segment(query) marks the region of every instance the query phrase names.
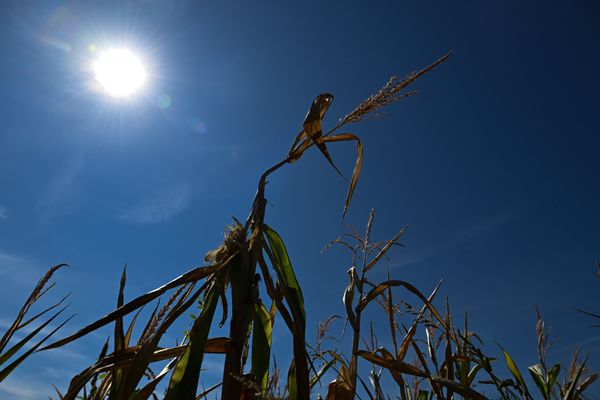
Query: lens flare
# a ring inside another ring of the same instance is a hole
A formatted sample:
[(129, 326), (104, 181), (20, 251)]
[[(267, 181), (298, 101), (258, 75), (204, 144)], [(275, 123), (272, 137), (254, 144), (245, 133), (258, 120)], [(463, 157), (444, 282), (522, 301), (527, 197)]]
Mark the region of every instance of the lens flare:
[(117, 98), (127, 98), (137, 92), (143, 87), (147, 77), (146, 69), (139, 58), (129, 50), (125, 49), (110, 49), (100, 53), (98, 57), (93, 63), (93, 70), (96, 80), (101, 84), (102, 88), (109, 96)]

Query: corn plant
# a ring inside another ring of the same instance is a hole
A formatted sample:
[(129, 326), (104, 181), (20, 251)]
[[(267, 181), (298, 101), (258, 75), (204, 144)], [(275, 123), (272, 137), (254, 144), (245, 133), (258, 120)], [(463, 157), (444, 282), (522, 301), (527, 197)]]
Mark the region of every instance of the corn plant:
[[(442, 282), (439, 282), (428, 297), (408, 282), (389, 279), (375, 284), (367, 275), (384, 258), (392, 247), (397, 246), (407, 228), (402, 228), (391, 240), (375, 241), (371, 239), (375, 211), (371, 211), (363, 236), (354, 230), (338, 238), (326, 246), (340, 245), (352, 252), (352, 262), (348, 274), (348, 285), (343, 294), (347, 324), (351, 328), (352, 340), (349, 360), (343, 356), (343, 351), (323, 348), (322, 339), (325, 335), (322, 331), (331, 324), (332, 318), (320, 325), (316, 348), (312, 350), (316, 357), (332, 364), (337, 376), (328, 386), (326, 400), (353, 400), (360, 391), (373, 400), (384, 400), (390, 396), (389, 385), (383, 389), (384, 371), (388, 372), (397, 390), (397, 398), (404, 400), (454, 399), (457, 395), (465, 399), (480, 400), (488, 399), (481, 390), (490, 387), (504, 400), (558, 399), (563, 400), (583, 399), (590, 386), (600, 378), (600, 372), (590, 372), (587, 368), (587, 358), (580, 360), (578, 351), (574, 352), (570, 365), (562, 383), (558, 380), (562, 365), (556, 363), (550, 366), (547, 362), (547, 353), (550, 346), (548, 331), (538, 309), (536, 327), (538, 363), (527, 368), (538, 394), (533, 394), (531, 388), (508, 352), (501, 348), (504, 360), (513, 378), (504, 379), (497, 377), (492, 365), (497, 359), (485, 355), (481, 349), (483, 343), (479, 335), (469, 329), (466, 316), (461, 329), (453, 320), (448, 300), (444, 311), (439, 311), (433, 303)], [(390, 347), (379, 346), (381, 332), (375, 332), (372, 323), (366, 335), (363, 331), (365, 315), (368, 305), (379, 304), (387, 317)], [(393, 291), (396, 287), (404, 289), (423, 304), (417, 309), (405, 301), (395, 302)], [(367, 383), (359, 374), (359, 362), (370, 363)], [(399, 322), (399, 316), (411, 318), (409, 327)], [(483, 373), (487, 373), (489, 380), (477, 379)]]
[[(58, 264), (49, 269), (39, 281), (27, 299), (10, 326), (0, 339), (0, 383), (5, 379), (30, 356), (36, 351), (53, 335), (63, 326), (67, 323), (70, 318), (68, 318), (48, 333), (44, 334), (43, 330), (47, 327), (64, 312), (67, 307), (62, 305), (69, 295), (64, 297), (56, 303), (26, 319), (30, 312), (32, 307), (50, 290), (56, 285), (53, 283), (49, 283), (55, 272), (68, 265), (66, 264)], [(25, 329), (34, 325), (43, 317), (54, 310), (55, 312), (43, 322), (38, 324), (28, 334)], [(14, 341), (16, 334), (20, 334), (22, 330), (25, 336), (9, 347), (9, 344)], [(33, 343), (39, 335), (43, 335), (42, 339)], [(22, 349), (22, 353), (18, 355)]]
[[(549, 367), (547, 363), (547, 353), (550, 346), (549, 333), (538, 309), (536, 307), (536, 314), (537, 322), (536, 327), (537, 341), (538, 363), (528, 367), (528, 371), (540, 398), (547, 400), (554, 399), (569, 400), (581, 399), (586, 391), (600, 376), (600, 372), (590, 373), (587, 369), (587, 356), (580, 362), (578, 349), (574, 353), (563, 382), (558, 379), (561, 371), (561, 366), (558, 362)], [(537, 398), (532, 393), (531, 386), (528, 385), (516, 363), (508, 352), (502, 348), (503, 355), (507, 366), (515, 380), (505, 380), (499, 391), (507, 398), (515, 397), (527, 400)], [(513, 388), (514, 392), (508, 390)]]
[[(379, 116), (383, 108), (417, 92), (406, 90), (414, 81), (446, 60), (449, 53), (429, 66), (402, 79), (393, 77), (378, 91), (341, 119), (328, 131), (323, 130), (325, 116), (333, 100), (333, 95), (324, 92), (315, 98), (286, 156), (261, 175), (249, 215), (243, 223), (235, 219), (226, 229), (222, 243), (205, 255), (205, 265), (192, 269), (158, 288), (125, 302), (126, 270), (121, 275), (115, 310), (68, 336), (46, 346), (42, 346), (68, 319), (32, 345), (33, 340), (64, 311), (63, 299), (28, 319), (30, 309), (53, 285), (48, 283), (54, 272), (65, 264), (52, 267), (40, 281), (8, 330), (0, 340), (0, 369), (0, 382), (33, 353), (66, 345), (109, 324), (113, 327), (112, 339), (104, 344), (95, 363), (74, 376), (64, 392), (55, 387), (59, 399), (158, 399), (158, 390), (164, 390), (164, 399), (203, 399), (220, 389), (222, 399), (280, 399), (307, 400), (322, 377), (333, 374), (334, 378), (327, 386), (326, 400), (344, 400), (367, 397), (372, 400), (389, 399), (392, 394), (402, 400), (458, 399), (485, 400), (482, 389), (494, 390), (501, 399), (581, 400), (600, 374), (588, 371), (587, 360), (576, 351), (561, 382), (561, 365), (547, 363), (548, 334), (541, 316), (537, 313), (538, 363), (527, 368), (532, 381), (527, 381), (508, 352), (500, 348), (511, 378), (500, 378), (495, 369), (498, 359), (483, 353), (481, 338), (470, 329), (466, 317), (460, 325), (454, 322), (447, 299), (443, 311), (435, 305), (441, 282), (427, 296), (409, 282), (388, 278), (374, 283), (369, 275), (399, 242), (407, 228), (401, 229), (391, 240), (372, 241), (374, 211), (370, 215), (363, 236), (354, 230), (327, 245), (341, 245), (351, 251), (352, 262), (347, 274), (348, 284), (342, 296), (345, 314), (345, 326), (351, 337), (350, 352), (327, 348), (331, 326), (342, 317), (334, 316), (319, 324), (316, 345), (306, 342), (306, 313), (302, 291), (283, 239), (265, 220), (267, 177), (289, 164), (296, 162), (312, 147), (316, 147), (338, 174), (343, 175), (333, 161), (327, 146), (338, 142), (351, 141), (357, 144), (357, 156), (341, 216), (346, 216), (362, 167), (362, 141), (356, 134), (339, 131), (353, 124)], [(272, 332), (278, 319), (291, 334), (293, 359), (283, 373), (272, 356)], [(198, 390), (205, 354), (220, 354), (224, 356), (221, 382)], [(186, 316), (193, 306), (199, 309), (182, 341), (168, 348), (162, 344), (166, 332)], [(384, 311), (387, 326), (384, 332), (377, 332), (372, 323), (367, 323), (370, 311), (377, 305)], [(15, 344), (15, 334), (53, 310), (57, 311)], [(209, 337), (212, 326), (228, 326), (228, 336)], [(140, 330), (142, 308), (156, 301), (152, 311)], [(420, 306), (414, 306), (398, 296), (399, 289), (415, 298)], [(388, 348), (380, 345), (383, 336), (390, 340)]]
[[(342, 297), (345, 307), (346, 319), (352, 333), (351, 359), (347, 361), (336, 351), (320, 352), (323, 359), (332, 356), (336, 363), (337, 377), (328, 385), (327, 400), (341, 400), (354, 399), (359, 390), (358, 381), (362, 390), (372, 399), (386, 399), (381, 383), (383, 369), (387, 371), (397, 386), (399, 399), (428, 399), (434, 397), (440, 399), (451, 399), (454, 393), (475, 400), (485, 400), (484, 396), (470, 387), (478, 370), (469, 371), (470, 359), (466, 356), (464, 347), (453, 327), (449, 310), (444, 315), (432, 304), (442, 282), (437, 284), (430, 295), (426, 296), (409, 282), (387, 278), (384, 282), (374, 283), (369, 279), (367, 273), (377, 266), (392, 247), (400, 245), (399, 241), (407, 229), (403, 227), (392, 239), (384, 241), (372, 241), (371, 237), (375, 211), (371, 211), (363, 237), (355, 231), (340, 237), (328, 245), (342, 245), (352, 252), (352, 264), (348, 272), (348, 285)], [(379, 304), (387, 316), (388, 328), (393, 348), (386, 348), (378, 345), (378, 338), (371, 325), (370, 341), (366, 342), (366, 348), (361, 348), (363, 320), (366, 309), (372, 304)], [(407, 303), (412, 322), (409, 328), (399, 325), (397, 318), (400, 308), (393, 300), (393, 289), (403, 289), (418, 299), (423, 305), (418, 310)], [(359, 376), (359, 360), (371, 364), (369, 379), (372, 388)], [(425, 350), (420, 346), (416, 336), (418, 328), (424, 328), (427, 339)], [(416, 362), (408, 362), (409, 353), (418, 357)], [(440, 344), (444, 344), (441, 358), (437, 355)], [(427, 382), (429, 389), (422, 388), (422, 381)], [(435, 335), (440, 332), (439, 340)]]
[[(446, 60), (449, 53), (429, 66), (402, 79), (393, 77), (376, 93), (364, 101), (326, 132), (323, 127), (323, 120), (334, 96), (326, 92), (315, 98), (304, 120), (303, 126), (285, 157), (262, 174), (249, 215), (244, 223), (236, 220), (228, 227), (222, 244), (205, 256), (206, 265), (195, 268), (159, 287), (128, 302), (124, 302), (125, 271), (122, 276), (116, 309), (73, 334), (46, 346), (43, 350), (63, 346), (109, 324), (114, 324), (112, 352), (108, 353), (108, 344), (103, 348), (96, 363), (75, 376), (64, 394), (57, 392), (61, 399), (146, 399), (152, 396), (162, 380), (168, 378), (164, 399), (193, 399), (207, 394), (197, 395), (202, 363), (205, 353), (219, 353), (224, 355), (222, 382), (210, 390), (220, 386), (222, 399), (243, 399), (268, 397), (274, 386), (270, 370), (272, 328), (276, 318), (280, 318), (291, 334), (293, 341), (293, 361), (289, 368), (283, 393), (290, 399), (308, 400), (312, 387), (323, 373), (315, 369), (308, 354), (306, 342), (306, 314), (302, 292), (284, 242), (280, 235), (265, 222), (266, 190), (267, 177), (284, 166), (298, 161), (310, 147), (316, 147), (338, 173), (342, 174), (331, 158), (327, 146), (337, 142), (354, 141), (357, 146), (357, 157), (344, 204), (343, 215), (347, 213), (362, 167), (362, 143), (358, 136), (347, 132), (339, 133), (340, 129), (376, 116), (382, 108), (414, 94), (405, 89), (419, 78)], [(193, 306), (199, 303), (201, 308), (182, 344), (172, 347), (161, 347), (161, 339), (169, 327)], [(132, 332), (137, 319), (136, 313), (126, 330), (123, 318), (169, 292), (171, 296), (164, 307), (155, 309), (137, 341), (132, 341)], [(219, 303), (223, 312), (219, 325), (230, 324), (228, 337), (209, 338), (209, 330), (214, 324)], [(152, 363), (169, 360), (158, 374), (152, 370)]]

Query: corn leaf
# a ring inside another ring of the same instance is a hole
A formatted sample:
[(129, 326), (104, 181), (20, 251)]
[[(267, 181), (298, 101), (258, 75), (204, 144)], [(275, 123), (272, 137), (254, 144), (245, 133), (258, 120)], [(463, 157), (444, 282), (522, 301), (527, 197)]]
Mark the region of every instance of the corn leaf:
[(124, 370), (124, 375), (122, 384), (117, 394), (117, 399), (128, 398), (133, 395), (138, 385), (143, 378), (146, 371), (155, 353), (162, 336), (173, 322), (194, 303), (200, 295), (211, 282), (207, 282), (198, 289), (192, 294), (190, 294), (194, 287), (190, 285), (179, 299), (177, 303), (171, 310), (165, 319), (151, 336), (149, 340), (142, 345), (132, 358), (130, 366)]
[[(399, 372), (392, 369), (388, 369), (394, 380), (395, 380), (399, 387), (401, 392), (405, 389), (405, 384), (404, 380)], [(381, 348), (377, 350), (377, 351), (382, 354), (383, 358), (387, 359), (388, 360), (394, 360), (393, 356), (388, 350), (384, 348)]]
[(390, 240), (388, 241), (376, 256), (376, 257), (372, 259), (366, 267), (365, 272), (370, 270), (387, 252), (391, 247), (391, 246), (395, 244), (406, 231), (407, 229), (408, 228), (404, 227)]
[(329, 384), (327, 393), (326, 400), (353, 400), (354, 396), (349, 386), (341, 379), (337, 378)]
[(288, 394), (288, 400), (298, 400), (298, 386), (296, 373), (296, 369), (294, 360), (292, 360), (290, 367), (288, 370), (287, 384)]
[(357, 146), (357, 157), (349, 187), (347, 194), (343, 214), (343, 218), (347, 212), (354, 193), (359, 176), (362, 169), (362, 157), (363, 153), (361, 140), (357, 136), (353, 134), (345, 133), (347, 134), (340, 134), (333, 136), (322, 138), (326, 142), (349, 141), (355, 141)]
[(304, 301), (301, 289), (295, 274), (284, 243), (278, 233), (265, 224), (264, 229), (265, 236), (268, 242), (271, 251), (268, 253), (275, 269), (278, 277), (283, 286), (285, 296), (288, 301), (291, 311), (295, 321), (301, 324), (302, 331), (305, 328), (306, 316), (304, 308)]
[[(342, 176), (344, 176), (339, 169), (334, 164), (328, 151), (323, 137), (322, 124), (322, 120), (333, 100), (333, 95), (326, 93), (322, 93), (315, 98), (307, 114), (303, 123), (303, 131), (313, 142), (334, 169)], [(302, 134), (300, 134), (294, 142), (297, 143)]]
[(513, 359), (508, 352), (502, 349), (505, 359), (506, 364), (509, 370), (514, 377), (517, 381), (519, 386), (525, 395), (530, 398), (529, 392), (523, 377)]
[(265, 237), (268, 244), (264, 248), (276, 272), (283, 289), (284, 296), (292, 314), (294, 327), (293, 331), (294, 357), (295, 366), (294, 371), (298, 393), (298, 399), (303, 400), (308, 400), (309, 396), (309, 385), (308, 368), (305, 339), (306, 318), (303, 295), (292, 266), (285, 245), (279, 234), (265, 224), (263, 228)]
[(348, 272), (349, 277), (349, 281), (348, 285), (345, 290), (342, 299), (345, 306), (347, 317), (353, 330), (358, 332), (359, 328), (357, 317), (353, 309), (354, 305), (353, 305), (355, 289), (356, 283), (354, 275), (355, 271), (355, 267), (352, 267)]
[[(34, 352), (49, 338), (67, 323), (72, 317), (69, 318), (63, 322), (54, 329), (48, 334), (39, 342), (24, 353), (0, 372), (0, 382), (7, 378), (18, 366)], [(55, 316), (59, 314), (57, 313)]]
[(577, 395), (578, 391), (577, 388), (579, 387), (578, 382), (581, 375), (586, 366), (587, 360), (583, 360), (585, 361), (577, 368), (575, 375), (573, 379), (570, 383), (567, 390), (563, 396), (563, 400), (575, 400), (579, 397)]
[[(115, 321), (114, 336), (114, 351), (118, 352), (122, 350), (126, 347), (125, 340), (125, 334), (123, 324), (123, 316), (118, 316)], [(116, 393), (118, 393), (122, 382), (123, 372), (119, 369), (114, 369), (112, 373), (112, 382), (109, 400), (113, 400), (116, 399)], [(124, 301), (124, 289), (126, 282), (126, 265), (123, 269), (120, 282), (117, 303), (117, 309), (123, 305)]]
[(38, 282), (36, 286), (20, 310), (12, 324), (4, 334), (0, 340), (0, 352), (2, 352), (16, 331), (31, 321), (31, 319), (23, 325), (22, 322), (32, 305), (36, 303), (39, 299), (52, 285), (45, 287), (52, 276), (57, 270), (68, 265), (64, 263), (52, 266)]
[(533, 380), (541, 394), (544, 399), (547, 400), (549, 399), (549, 395), (544, 377), (544, 373), (543, 373), (541, 364), (537, 364), (532, 366), (528, 367), (528, 369)]
[(549, 396), (552, 392), (552, 390), (558, 378), (559, 373), (561, 368), (560, 364), (554, 364), (550, 369), (547, 374), (547, 392)]
[[(408, 351), (409, 347), (416, 332), (417, 326), (420, 319), (426, 310), (428, 306), (424, 305), (419, 312), (413, 324), (409, 329), (405, 335), (398, 351), (397, 356), (397, 360), (403, 361)], [(427, 300), (430, 304), (435, 297), (440, 287), (442, 282), (440, 280), (432, 292)]]
[(172, 359), (166, 366), (147, 384), (136, 393), (134, 400), (145, 400), (153, 394), (157, 386), (161, 381), (171, 370), (177, 363), (178, 359)]
[(51, 317), (46, 321), (17, 343), (4, 353), (0, 355), (0, 366), (6, 362), (14, 355), (25, 345), (31, 341), (37, 334), (51, 322), (59, 315), (63, 312), (66, 307), (64, 307), (57, 312)]
[(119, 318), (136, 310), (159, 297), (167, 291), (171, 289), (190, 282), (195, 282), (207, 277), (227, 264), (231, 258), (221, 264), (213, 265), (205, 267), (200, 267), (193, 269), (164, 285), (152, 291), (140, 296), (129, 302), (103, 317), (81, 329), (77, 332), (67, 337), (53, 343), (43, 348), (43, 350), (60, 347), (86, 335), (114, 321)]
[(359, 350), (357, 354), (361, 357), (368, 361), (385, 368), (400, 373), (408, 374), (414, 376), (427, 377), (427, 374), (414, 366), (405, 362), (397, 360), (384, 358), (363, 350)]
[(585, 378), (581, 384), (577, 386), (576, 392), (575, 394), (575, 398), (580, 398), (581, 394), (592, 384), (600, 378), (600, 372), (597, 372)]
[(418, 289), (408, 282), (397, 280), (389, 280), (379, 284), (368, 293), (359, 303), (357, 307), (357, 310), (361, 311), (373, 300), (382, 293), (389, 287), (394, 287), (401, 286), (417, 296), (422, 301), (445, 329), (446, 325), (445, 321), (434, 306), (431, 303)]
[(269, 371), (269, 366), (271, 350), (272, 326), (270, 314), (262, 302), (255, 304), (253, 325), (252, 342), (252, 374), (255, 376), (260, 387), (263, 392), (266, 390), (268, 381)]
[(205, 347), (219, 297), (218, 287), (215, 284), (208, 292), (204, 302), (201, 314), (195, 321), (189, 334), (189, 342), (185, 351), (178, 361), (171, 378), (165, 400), (178, 399), (184, 400), (187, 399), (191, 400), (195, 398)]
[(319, 371), (310, 379), (310, 387), (313, 388), (320, 379), (335, 363), (335, 359), (332, 359), (323, 365)]
[(459, 383), (451, 380), (439, 377), (434, 376), (430, 378), (432, 381), (445, 387), (450, 391), (458, 393), (462, 396), (467, 399), (474, 400), (487, 400), (487, 397), (474, 390)]
[(424, 390), (419, 390), (418, 394), (417, 395), (416, 400), (428, 400), (429, 398), (429, 392)]
[(466, 384), (467, 386), (471, 386), (478, 372), (482, 369), (482, 365), (480, 364), (475, 364), (470, 370), (467, 376), (467, 380)]

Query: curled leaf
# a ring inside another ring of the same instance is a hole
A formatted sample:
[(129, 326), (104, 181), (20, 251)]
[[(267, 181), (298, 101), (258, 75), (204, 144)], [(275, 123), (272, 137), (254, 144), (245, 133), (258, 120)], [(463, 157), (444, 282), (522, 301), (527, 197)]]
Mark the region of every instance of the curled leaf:
[(356, 284), (355, 277), (355, 267), (353, 267), (348, 271), (349, 279), (349, 283), (343, 294), (343, 302), (345, 306), (348, 319), (354, 331), (358, 331), (359, 330), (357, 318), (355, 313), (353, 309), (353, 304), (355, 288)]
[(347, 212), (354, 193), (359, 176), (362, 169), (362, 142), (356, 135), (347, 133), (323, 138), (325, 142), (351, 141), (355, 141), (357, 146), (357, 157), (349, 187), (344, 206), (343, 217), (345, 216)]

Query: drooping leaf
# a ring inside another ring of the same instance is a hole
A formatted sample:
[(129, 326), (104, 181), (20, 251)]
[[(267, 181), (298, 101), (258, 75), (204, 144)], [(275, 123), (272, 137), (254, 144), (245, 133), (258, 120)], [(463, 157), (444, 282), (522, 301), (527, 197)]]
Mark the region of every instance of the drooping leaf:
[[(323, 155), (334, 169), (343, 177), (343, 175), (339, 169), (334, 164), (328, 151), (323, 137), (322, 120), (333, 100), (333, 96), (329, 93), (322, 93), (317, 96), (312, 103), (303, 123), (303, 130), (306, 135), (310, 139)], [(294, 143), (297, 143), (299, 139), (297, 137)]]
[(348, 133), (322, 138), (326, 142), (351, 141), (355, 141), (357, 146), (357, 157), (349, 187), (347, 194), (343, 214), (343, 218), (347, 212), (355, 190), (362, 168), (362, 154), (363, 156), (362, 142), (356, 135)]
[(355, 267), (352, 267), (348, 272), (349, 277), (349, 281), (348, 285), (345, 290), (342, 299), (345, 306), (347, 317), (353, 330), (358, 332), (359, 328), (356, 313), (355, 315), (353, 300), (354, 302), (355, 284), (356, 286), (355, 273)]

